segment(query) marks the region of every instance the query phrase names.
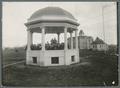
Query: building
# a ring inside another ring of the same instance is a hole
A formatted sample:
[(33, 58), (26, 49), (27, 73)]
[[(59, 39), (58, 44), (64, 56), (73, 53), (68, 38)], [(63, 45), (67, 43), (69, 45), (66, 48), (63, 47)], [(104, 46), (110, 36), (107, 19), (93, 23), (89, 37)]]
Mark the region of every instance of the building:
[[(80, 30), (78, 38), (78, 48), (82, 50), (84, 49), (88, 49), (89, 51), (89, 49), (93, 50), (102, 51), (107, 51), (109, 48), (108, 44), (107, 44), (101, 39), (97, 37), (95, 41), (94, 42), (93, 37), (84, 35), (84, 34), (83, 30)], [(75, 37), (73, 37), (73, 47), (75, 47)], [(68, 43), (70, 47), (70, 38), (68, 38)]]
[(107, 44), (101, 39), (97, 37), (95, 40), (94, 42), (93, 40), (92, 46), (92, 50), (103, 51), (107, 51), (109, 49)]
[[(48, 66), (54, 66), (65, 65), (69, 65), (74, 63), (78, 63), (80, 59), (79, 58), (78, 41), (77, 35), (78, 29), (76, 28), (80, 25), (76, 22), (78, 21), (72, 16), (72, 14), (61, 8), (57, 7), (47, 7), (42, 9), (41, 9), (32, 14), (32, 15), (25, 24), (27, 28), (27, 42), (26, 59), (26, 64), (31, 65)], [(41, 33), (42, 38), (41, 39), (41, 44), (34, 46), (32, 42), (33, 42), (33, 36), (32, 36), (34, 32)], [(51, 44), (45, 43), (45, 36), (50, 33), (53, 34), (57, 34), (58, 36), (58, 41), (56, 44), (56, 40), (53, 39)], [(71, 38), (70, 44), (71, 42), (71, 47), (70, 45), (68, 49), (67, 34), (68, 33), (71, 35), (70, 40)], [(60, 34), (63, 33), (64, 35), (64, 43), (60, 44)], [(75, 33), (75, 48), (73, 48), (73, 42), (72, 35), (74, 31)], [(65, 46), (63, 48), (59, 47), (61, 46)], [(51, 47), (52, 45), (52, 49)], [(56, 48), (53, 48), (54, 47)]]
[[(83, 30), (80, 30), (78, 38), (78, 48), (81, 49), (92, 49), (92, 45), (91, 45), (93, 41), (93, 38), (90, 36), (85, 36)], [(75, 48), (75, 37), (73, 37), (73, 44)], [(70, 46), (70, 37), (68, 40)]]
[(93, 38), (90, 36), (85, 36), (83, 30), (80, 30), (78, 38), (78, 45), (79, 49), (91, 49), (92, 48), (91, 45), (93, 41)]

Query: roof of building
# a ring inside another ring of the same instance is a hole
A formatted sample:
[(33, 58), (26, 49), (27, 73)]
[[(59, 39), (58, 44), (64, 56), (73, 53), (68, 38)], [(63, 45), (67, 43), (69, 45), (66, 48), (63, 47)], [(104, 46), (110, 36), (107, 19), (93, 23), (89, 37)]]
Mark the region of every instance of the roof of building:
[(95, 40), (95, 42), (94, 40), (92, 44), (105, 44), (105, 42), (101, 39), (97, 37)]
[(68, 20), (76, 23), (77, 20), (76, 20), (72, 14), (65, 10), (59, 7), (48, 7), (40, 9), (32, 14), (28, 20), (28, 22), (36, 21), (41, 20), (63, 20), (61, 21), (65, 20)]
[(84, 33), (82, 29), (81, 31), (80, 29), (79, 36), (84, 36)]

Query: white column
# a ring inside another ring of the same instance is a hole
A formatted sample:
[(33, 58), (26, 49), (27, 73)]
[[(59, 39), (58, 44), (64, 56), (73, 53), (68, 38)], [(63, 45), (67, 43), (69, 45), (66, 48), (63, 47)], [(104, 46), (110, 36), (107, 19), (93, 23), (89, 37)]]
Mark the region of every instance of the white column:
[(81, 61), (80, 60), (79, 55), (78, 42), (78, 38), (77, 34), (78, 30), (75, 30), (75, 42), (76, 48), (75, 46), (77, 53), (76, 51), (77, 57), (77, 62)]
[(60, 33), (57, 33), (58, 37), (58, 43), (60, 43)]
[(78, 40), (77, 31), (79, 30), (75, 30), (75, 39), (76, 49), (78, 49)]
[(45, 28), (43, 26), (42, 31), (42, 51), (45, 51)]
[(64, 30), (64, 50), (67, 50), (68, 49), (67, 40), (67, 27), (65, 27)]
[(73, 49), (73, 43), (72, 32), (70, 34), (70, 44), (71, 42), (70, 46), (71, 44), (71, 49)]
[(33, 32), (30, 32), (30, 45), (34, 44), (33, 43)]
[(31, 50), (32, 40), (33, 42), (32, 36), (32, 32), (29, 31), (31, 30), (27, 30), (27, 50)]
[(64, 30), (64, 64), (67, 65), (68, 65), (67, 54), (67, 48), (68, 50), (67, 41), (67, 27), (65, 27)]

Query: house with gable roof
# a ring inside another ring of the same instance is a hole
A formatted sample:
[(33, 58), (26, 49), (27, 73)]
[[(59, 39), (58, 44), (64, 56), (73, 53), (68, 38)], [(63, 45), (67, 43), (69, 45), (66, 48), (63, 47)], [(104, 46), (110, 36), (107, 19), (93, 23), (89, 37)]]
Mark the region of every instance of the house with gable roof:
[(98, 37), (94, 40), (96, 41), (93, 41), (92, 46), (92, 50), (102, 51), (106, 51), (110, 48), (108, 48), (108, 44), (106, 44), (103, 40)]

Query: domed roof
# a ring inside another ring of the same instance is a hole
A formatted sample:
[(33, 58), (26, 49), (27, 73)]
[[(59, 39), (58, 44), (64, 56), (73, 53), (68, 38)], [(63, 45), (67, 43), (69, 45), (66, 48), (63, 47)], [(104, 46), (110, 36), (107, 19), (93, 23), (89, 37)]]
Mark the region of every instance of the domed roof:
[(31, 15), (31, 16), (28, 20), (28, 22), (38, 21), (43, 20), (63, 20), (61, 21), (66, 20), (67, 20), (71, 21), (76, 22), (76, 20), (73, 16), (72, 14), (65, 10), (61, 8), (57, 7), (45, 7), (47, 8), (40, 9)]

